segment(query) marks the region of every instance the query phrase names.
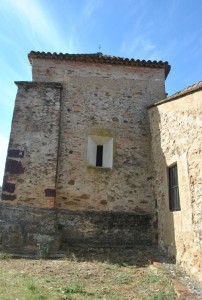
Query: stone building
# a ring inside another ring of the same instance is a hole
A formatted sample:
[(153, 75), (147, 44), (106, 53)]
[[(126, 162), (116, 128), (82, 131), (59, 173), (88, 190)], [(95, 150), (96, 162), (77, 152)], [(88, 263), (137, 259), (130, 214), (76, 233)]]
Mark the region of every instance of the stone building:
[[(5, 171), (0, 214), (1, 225), (1, 247), (10, 251), (29, 252), (36, 250), (37, 244), (48, 243), (51, 251), (55, 252), (72, 245), (108, 246), (123, 245), (131, 246), (138, 245), (150, 245), (157, 240), (167, 253), (183, 263), (191, 253), (197, 254), (189, 264), (199, 270), (199, 249), (201, 249), (200, 214), (199, 210), (201, 205), (200, 150), (201, 119), (199, 119), (200, 95), (202, 84), (190, 88), (172, 97), (166, 98), (165, 87), (165, 79), (171, 69), (167, 62), (144, 61), (107, 56), (101, 53), (93, 54), (64, 54), (31, 52), (28, 57), (32, 67), (32, 82), (15, 82), (18, 86)], [(169, 187), (175, 197), (169, 208), (168, 181), (168, 171), (174, 177), (169, 180), (179, 179), (179, 185)], [(178, 177), (174, 174), (178, 167)]]
[[(168, 255), (176, 259), (176, 262), (181, 264), (188, 272), (196, 275), (201, 281), (202, 263), (202, 162), (202, 82), (189, 87), (184, 90), (150, 106), (149, 108), (150, 122), (152, 141), (152, 154), (155, 178), (153, 186), (156, 203), (156, 207), (154, 213), (154, 218), (156, 218), (156, 225), (159, 245), (165, 250)], [(172, 187), (172, 175), (176, 176), (175, 181)]]

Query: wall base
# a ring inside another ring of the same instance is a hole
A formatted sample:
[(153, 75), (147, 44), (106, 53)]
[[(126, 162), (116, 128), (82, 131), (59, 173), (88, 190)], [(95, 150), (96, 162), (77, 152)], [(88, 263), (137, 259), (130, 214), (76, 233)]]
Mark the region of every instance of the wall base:
[(125, 246), (150, 245), (152, 240), (151, 227), (151, 215), (140, 215), (128, 213), (114, 212), (82, 212), (78, 211), (46, 209), (15, 206), (11, 206), (0, 204), (0, 246), (2, 250), (17, 253), (36, 253), (39, 247), (47, 245), (50, 253), (56, 253), (63, 249), (64, 250), (70, 246), (83, 246), (104, 247)]

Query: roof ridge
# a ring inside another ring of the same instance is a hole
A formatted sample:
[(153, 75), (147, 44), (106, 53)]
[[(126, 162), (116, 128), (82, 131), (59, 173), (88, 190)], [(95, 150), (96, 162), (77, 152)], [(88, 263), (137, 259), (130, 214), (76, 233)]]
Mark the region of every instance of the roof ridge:
[(157, 102), (147, 107), (149, 108), (165, 103), (179, 98), (188, 94), (190, 94), (198, 90), (202, 89), (202, 80), (198, 82), (183, 89), (171, 95), (166, 98), (164, 98), (164, 99)]
[(147, 60), (149, 61), (130, 58), (125, 58), (116, 56), (112, 56), (104, 54), (101, 52), (94, 53), (88, 54), (75, 54), (63, 53), (59, 53), (53, 52), (55, 53), (47, 52), (31, 51), (28, 55), (29, 60), (32, 65), (32, 60), (36, 58), (41, 59), (46, 59), (67, 60), (75, 61), (88, 62), (94, 62), (108, 64), (124, 65), (140, 67), (157, 68), (159, 68), (164, 69), (165, 73), (165, 79), (167, 76), (171, 68), (167, 61), (163, 62), (164, 61), (159, 61), (153, 60), (155, 61)]
[(174, 97), (175, 95), (177, 96), (179, 94), (190, 91), (194, 89), (200, 88), (201, 85), (202, 87), (202, 80), (198, 81), (200, 82), (194, 83), (194, 84), (187, 87), (177, 92), (170, 96), (168, 97)]

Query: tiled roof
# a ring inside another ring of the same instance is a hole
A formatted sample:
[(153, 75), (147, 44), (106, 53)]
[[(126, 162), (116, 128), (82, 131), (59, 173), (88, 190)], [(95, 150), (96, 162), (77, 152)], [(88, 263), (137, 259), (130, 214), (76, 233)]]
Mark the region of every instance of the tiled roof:
[(147, 107), (149, 108), (160, 105), (167, 102), (180, 98), (187, 95), (195, 92), (202, 89), (202, 81), (199, 81), (199, 82), (190, 86), (189, 86), (186, 88), (166, 98), (153, 104)]
[(99, 52), (94, 54), (71, 54), (65, 53), (67, 54), (60, 53), (58, 54), (54, 52), (54, 53), (47, 52), (47, 53), (43, 52), (39, 52), (31, 51), (28, 55), (29, 60), (32, 65), (32, 59), (43, 59), (62, 60), (71, 61), (88, 62), (106, 64), (122, 65), (139, 67), (164, 69), (166, 78), (171, 68), (168, 62), (156, 61), (151, 61), (139, 60), (131, 59), (105, 55)]

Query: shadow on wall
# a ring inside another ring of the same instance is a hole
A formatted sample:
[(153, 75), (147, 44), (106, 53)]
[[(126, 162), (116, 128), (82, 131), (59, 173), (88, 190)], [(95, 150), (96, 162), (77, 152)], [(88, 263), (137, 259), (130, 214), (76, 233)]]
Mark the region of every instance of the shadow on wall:
[(169, 166), (175, 165), (174, 159), (171, 164), (169, 164), (164, 154), (162, 147), (162, 138), (161, 124), (162, 124), (160, 115), (157, 107), (156, 106), (149, 109), (150, 121), (150, 126), (152, 138), (152, 160), (154, 171), (154, 176), (153, 189), (155, 202), (154, 207), (154, 217), (153, 221), (154, 235), (155, 242), (166, 255), (174, 264), (176, 261), (176, 255), (177, 255), (174, 218), (174, 214), (179, 212), (170, 210), (169, 199), (171, 202), (171, 204), (176, 201), (173, 198), (175, 192), (169, 196), (169, 181), (177, 178), (169, 179)]

